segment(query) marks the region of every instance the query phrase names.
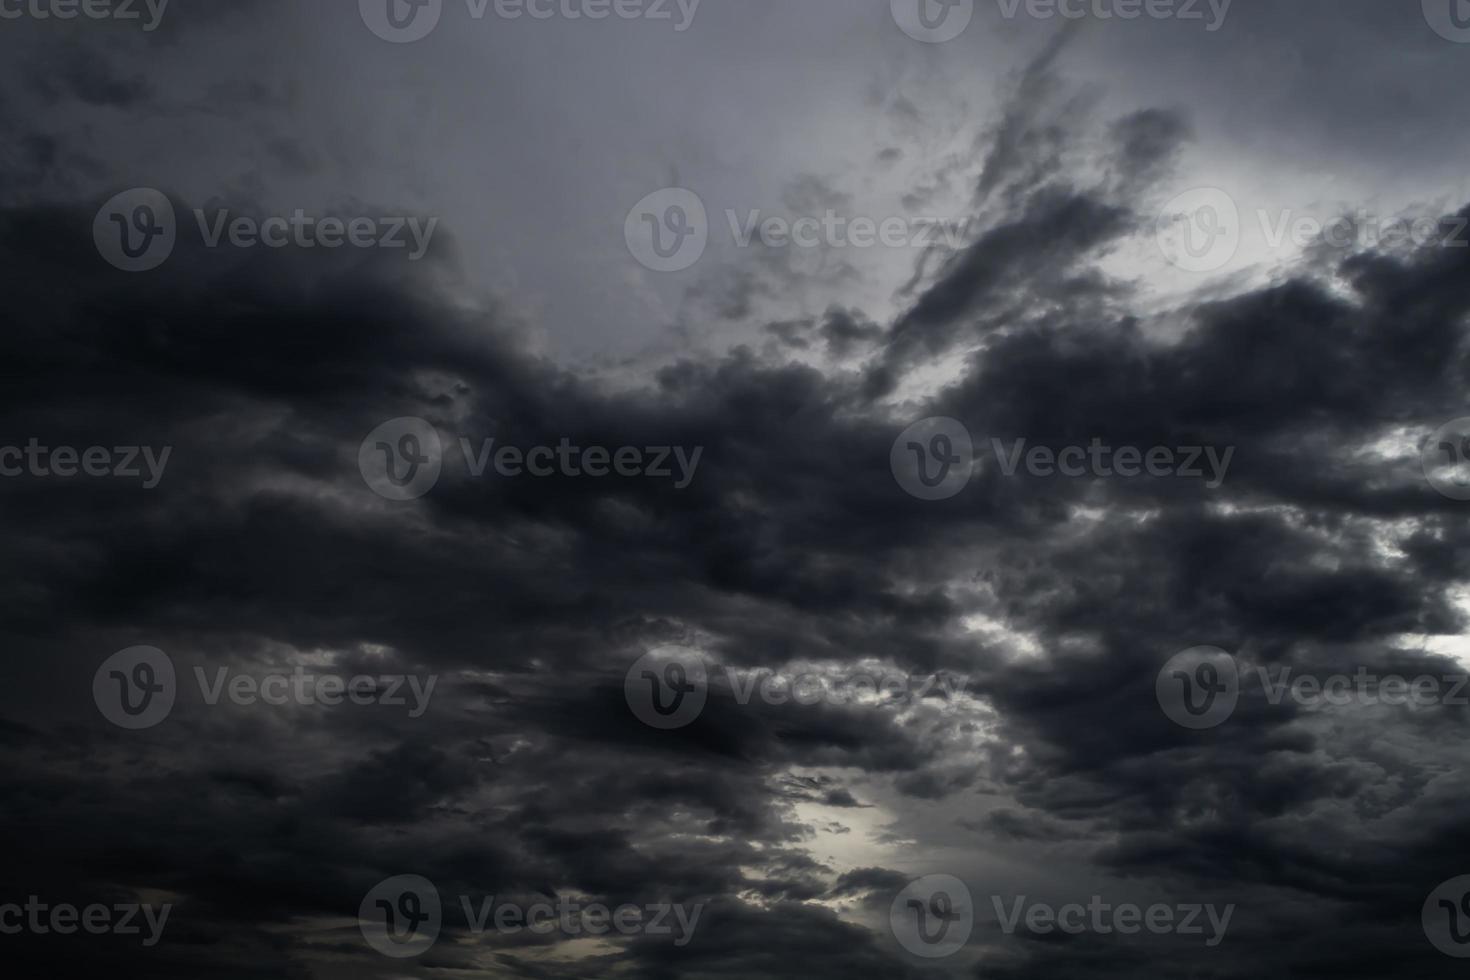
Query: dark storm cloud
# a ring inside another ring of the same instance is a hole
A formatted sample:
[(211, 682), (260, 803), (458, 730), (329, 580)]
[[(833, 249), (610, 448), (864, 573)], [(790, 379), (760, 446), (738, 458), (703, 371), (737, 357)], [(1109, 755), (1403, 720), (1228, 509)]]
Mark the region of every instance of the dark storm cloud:
[[(97, 199), (12, 206), (0, 214), (0, 251), (15, 317), (1, 339), (0, 444), (169, 444), (174, 458), (157, 491), (99, 481), (7, 479), (2, 488), (9, 648), (0, 744), (6, 763), (7, 890), (81, 903), (94, 895), (163, 893), (177, 902), (170, 941), (155, 949), (28, 938), (11, 961), (164, 976), (506, 975), (543, 976), (903, 977), (921, 972), (881, 933), (891, 899), (913, 876), (883, 866), (842, 870), (810, 855), (803, 806), (852, 813), (999, 798), (985, 818), (954, 821), (953, 832), (1046, 864), (1060, 894), (1094, 873), (1175, 898), (1239, 902), (1237, 933), (1224, 949), (978, 932), (986, 977), (1132, 977), (1142, 970), (1218, 977), (1438, 975), (1446, 970), (1418, 936), (1417, 909), (1428, 889), (1470, 857), (1457, 764), (1466, 714), (1449, 706), (1330, 723), (1247, 682), (1238, 715), (1213, 733), (1175, 728), (1152, 702), (1155, 672), (1174, 651), (1206, 642), (1306, 671), (1359, 665), (1410, 673), (1464, 669), (1388, 638), (1465, 630), (1446, 592), (1464, 579), (1463, 511), (1422, 484), (1413, 463), (1359, 453), (1394, 426), (1426, 433), (1464, 405), (1470, 255), (1447, 249), (1339, 256), (1332, 285), (1316, 274), (1183, 307), (1180, 337), (1148, 333), (1132, 287), (1098, 271), (1095, 261), (1147, 223), (1147, 185), (1173, 163), (1190, 127), (1177, 110), (1141, 110), (1101, 124), (1101, 174), (1066, 169), (1080, 108), (1054, 73), (1055, 48), (1034, 64), (972, 170), (985, 229), (941, 265), (891, 328), (845, 308), (770, 328), (781, 346), (873, 360), (859, 373), (788, 362), (768, 349), (677, 360), (635, 389), (610, 389), (533, 354), (502, 309), (465, 306), (448, 237), (422, 265), (293, 249), (253, 255), (181, 244), (160, 270), (129, 276), (102, 263), (90, 240)], [(163, 647), (180, 666), (258, 671), (326, 659), (342, 671), (434, 673), (442, 683), (430, 712), (210, 709), (192, 699), (156, 730), (120, 733), (95, 714), (88, 684), (103, 656), (135, 642)], [(861, 705), (743, 703), (719, 680), (699, 720), (674, 733), (644, 727), (623, 702), (623, 671), (651, 645), (698, 642), (717, 663), (749, 668), (812, 662), (956, 671), (996, 714), (979, 751), (975, 719), (931, 698), (909, 711)], [(975, 436), (1049, 444), (1235, 445), (1238, 461), (1216, 491), (1189, 481), (1005, 477), (990, 457), (960, 498), (930, 505), (905, 496), (889, 474), (888, 449), (907, 421), (934, 414), (962, 419)], [(566, 893), (607, 902), (707, 902), (696, 940), (681, 948), (645, 936), (556, 961), (536, 957), (541, 940), (472, 939), (456, 897)], [(458, 438), (513, 444), (703, 446), (703, 465), (687, 490), (646, 478), (474, 479), (454, 460)], [(364, 946), (352, 920), (369, 887), (401, 872), (427, 875), (446, 898), (446, 939), (414, 966), (391, 965)], [(356, 470), (359, 443), (379, 422), (407, 414), (433, 422), (449, 450), (441, 483), (423, 500), (391, 504), (372, 495)], [(899, 413), (879, 397), (944, 358), (961, 358), (959, 379)], [(1036, 641), (1031, 657), (962, 629), (979, 612)], [(13, 166), (37, 183), (62, 153), (32, 147)], [(1379, 521), (1408, 522), (1401, 558), (1384, 553)], [(807, 207), (844, 199), (820, 180), (793, 185)]]

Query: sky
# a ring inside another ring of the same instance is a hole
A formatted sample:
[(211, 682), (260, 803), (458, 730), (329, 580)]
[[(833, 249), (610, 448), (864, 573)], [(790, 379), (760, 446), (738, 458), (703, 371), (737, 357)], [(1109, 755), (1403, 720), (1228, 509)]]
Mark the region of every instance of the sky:
[(0, 662), (0, 826), (13, 846), (0, 877), (0, 950), (27, 975), (255, 978), (1099, 978), (1443, 977), (1470, 954), (1468, 735), (1470, 178), (1460, 97), (1470, 76), (1470, 4), (1457, 0), (446, 0), (0, 0), (0, 243), (8, 329), (0, 334), (0, 485), (6, 655)]

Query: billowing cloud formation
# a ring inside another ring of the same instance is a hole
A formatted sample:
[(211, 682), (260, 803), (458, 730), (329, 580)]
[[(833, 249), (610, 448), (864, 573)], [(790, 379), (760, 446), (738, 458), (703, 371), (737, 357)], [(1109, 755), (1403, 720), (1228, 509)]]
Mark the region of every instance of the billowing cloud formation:
[[(1312, 704), (1274, 696), (1259, 674), (1455, 676), (1466, 607), (1465, 504), (1435, 492), (1421, 472), (1421, 445), (1464, 406), (1470, 248), (1363, 248), (1311, 255), (1267, 284), (1228, 282), (1161, 308), (1109, 259), (1153, 237), (1158, 187), (1192, 133), (1186, 112), (1150, 106), (1110, 117), (1058, 78), (1059, 42), (1033, 62), (973, 158), (954, 167), (974, 187), (972, 234), (922, 257), (904, 312), (884, 325), (849, 307), (769, 325), (767, 346), (674, 359), (636, 385), (612, 384), (537, 355), (518, 317), (489, 301), (468, 303), (448, 232), (417, 265), (391, 253), (209, 249), (184, 238), (159, 270), (128, 275), (99, 260), (91, 235), (97, 206), (45, 177), (67, 152), (37, 136), (0, 159), (25, 198), (0, 213), (11, 322), (1, 338), (0, 444), (171, 448), (159, 484), (23, 474), (0, 483), (9, 648), (0, 731), (9, 858), (2, 901), (171, 903), (164, 941), (27, 932), (2, 940), (12, 962), (118, 976), (884, 977), (952, 974), (1028, 978), (1449, 975), (1420, 928), (1420, 905), (1464, 857), (1461, 705)], [(488, 899), (701, 907), (693, 938), (473, 933), (473, 910)], [(1000, 929), (1015, 899), (1086, 905), (1095, 894), (1111, 902), (1234, 905), (1225, 940)], [(700, 449), (688, 486), (653, 476), (475, 475), (476, 452), (494, 445)], [(1008, 470), (1004, 446), (1207, 447), (1233, 451), (1221, 480)], [(915, 876), (938, 871), (961, 877), (975, 898), (976, 927), (964, 948), (937, 966), (910, 955), (889, 932), (889, 906)], [(220, 669), (229, 677), (277, 674), (434, 678), (432, 694), (406, 705), (207, 703)], [(416, 960), (385, 959), (359, 933), (358, 904), (381, 880), (409, 873), (433, 881), (445, 907), (440, 941)], [(1231, 651), (1243, 667), (1239, 706), (1223, 725), (1191, 732), (1160, 710), (1154, 680), (1171, 655), (1204, 644)], [(104, 658), (138, 644), (164, 650), (178, 672), (179, 702), (160, 725), (126, 732), (99, 715), (91, 683)], [(916, 500), (894, 479), (889, 454), (900, 431), (929, 416), (962, 422), (978, 452), (971, 481), (947, 501)], [(629, 709), (624, 675), (650, 649), (698, 649), (711, 669), (705, 708), (684, 728), (656, 731)], [(362, 441), (386, 421), (412, 417), (435, 429), (441, 476), (419, 499), (386, 500), (363, 481)], [(856, 675), (931, 680), (916, 697), (753, 697), (761, 668), (844, 686)], [(41, 94), (116, 107), (149, 97), (147, 82), (78, 61)]]

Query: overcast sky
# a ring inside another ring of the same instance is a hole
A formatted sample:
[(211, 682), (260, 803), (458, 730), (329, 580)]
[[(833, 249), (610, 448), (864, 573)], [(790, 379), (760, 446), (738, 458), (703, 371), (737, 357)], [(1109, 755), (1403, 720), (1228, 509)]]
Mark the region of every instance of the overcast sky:
[[(0, 662), (0, 827), (12, 844), (0, 882), (0, 952), (27, 974), (147, 977), (1110, 978), (1430, 977), (1458, 975), (1470, 944), (1467, 742), (1470, 595), (1468, 406), (1470, 5), (1458, 0), (1188, 0), (1144, 2), (1004, 0), (554, 0), (524, 4), (451, 0), (154, 0), (62, 21), (52, 0), (0, 0), (0, 257), (9, 314), (0, 341), (0, 511), (7, 655)], [(464, 908), (489, 900), (698, 908), (688, 936), (480, 931)], [(31, 901), (168, 906), (160, 941), (8, 924)], [(1203, 930), (1048, 929), (1023, 915), (1035, 905), (1198, 909)], [(378, 896), (402, 916), (403, 875), (434, 886), (439, 933), (412, 948), (373, 935)], [(375, 677), (357, 703), (322, 704), (320, 678)], [(1433, 680), (1402, 704), (1392, 683)], [(1342, 704), (1319, 690), (1352, 677)], [(794, 677), (826, 695), (791, 698)]]

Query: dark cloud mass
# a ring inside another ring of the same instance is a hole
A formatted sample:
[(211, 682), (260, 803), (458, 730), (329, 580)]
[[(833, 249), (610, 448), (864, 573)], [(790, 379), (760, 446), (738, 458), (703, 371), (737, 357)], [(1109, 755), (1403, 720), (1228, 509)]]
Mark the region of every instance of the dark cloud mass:
[[(0, 447), (138, 449), (138, 476), (64, 476), (24, 466), (0, 478), (3, 623), (0, 953), (21, 977), (981, 978), (1455, 977), (1460, 911), (1430, 894), (1470, 869), (1470, 695), (1393, 704), (1386, 678), (1463, 680), (1470, 663), (1470, 505), (1425, 475), (1443, 424), (1470, 413), (1470, 248), (1428, 238), (1259, 250), (1202, 274), (1166, 262), (1159, 215), (1189, 187), (1230, 188), (1241, 228), (1286, 210), (1430, 217), (1438, 230), (1470, 227), (1470, 186), (1446, 186), (1428, 157), (1453, 152), (1456, 92), (1421, 80), (1470, 73), (1470, 47), (1436, 33), (1418, 6), (1342, 3), (1317, 19), (1239, 0), (1218, 32), (1182, 21), (1008, 18), (982, 0), (962, 37), (921, 42), (880, 1), (795, 13), (776, 3), (705, 0), (688, 32), (655, 21), (475, 20), (451, 1), (433, 38), (399, 45), (375, 38), (352, 2), (307, 15), (264, 1), (228, 13), (174, 0), (156, 31), (111, 20), (0, 19), (0, 256), (8, 315), (0, 340)], [(210, 245), (194, 211), (260, 221), (297, 210), (411, 228), (438, 217), (421, 259), (408, 248)], [(488, 900), (698, 908), (689, 936), (480, 930), (475, 909)], [(726, 208), (781, 216), (944, 217), (953, 233), (894, 248), (732, 242)], [(707, 206), (708, 250), (692, 269), (654, 273), (617, 234), (630, 205), (662, 184), (693, 188)], [(1316, 48), (1381, 39), (1368, 71), (1405, 99), (1397, 174), (1367, 145), (1360, 168), (1310, 158), (1303, 117), (1382, 134), (1389, 112)], [(1188, 932), (1005, 926), (1015, 903), (1232, 908), (1221, 942)], [(373, 888), (400, 874), (428, 878), (443, 902), (438, 941), (403, 959), (380, 953), (363, 924)], [(1060, 475), (1006, 454), (1021, 447), (1197, 447), (1205, 475)], [(114, 194), (154, 186), (176, 215), (177, 241), (157, 268), (125, 272), (102, 245)], [(495, 448), (668, 446), (672, 475), (496, 474)], [(1192, 729), (1167, 707), (1172, 656), (1216, 646), (1239, 664), (1238, 701), (1227, 720)], [(108, 716), (109, 656), (140, 645), (167, 653), (178, 698), (157, 725)], [(974, 445), (969, 483), (944, 499), (922, 499), (901, 433), (922, 419), (955, 419)], [(433, 489), (398, 500), (367, 476), (380, 425), (415, 418), (440, 438)], [(664, 729), (639, 712), (645, 654), (698, 650), (702, 710)], [(33, 895), (48, 904), (169, 907), (161, 936), (37, 928), (19, 911)], [(964, 883), (966, 936), (947, 952), (904, 931), (905, 895), (939, 874)], [(675, 65), (705, 57), (752, 100), (719, 146), (706, 142), (706, 116), (729, 107), (701, 78), (640, 88), (667, 45)], [(236, 698), (230, 685), (308, 675), (369, 678), (367, 703)], [(1280, 146), (1251, 74), (1226, 71), (1222, 50), (1312, 76), (1282, 95)], [(1341, 706), (1272, 687), (1282, 677), (1369, 677)], [(816, 93), (781, 76), (796, 36), (821, 22)], [(603, 348), (571, 357), (565, 331), (571, 310), (605, 311)], [(1212, 141), (1235, 85), (1256, 116), (1228, 155)], [(522, 225), (538, 209), (592, 215), (555, 233)], [(496, 127), (545, 131), (536, 147), (498, 139)], [(648, 318), (628, 345), (615, 336), (628, 309)], [(355, 125), (369, 99), (392, 138)], [(151, 487), (143, 448), (169, 451)], [(731, 69), (755, 51), (771, 79)], [(1197, 72), (1219, 72), (1220, 94), (1203, 95)], [(1213, 483), (1205, 450), (1231, 453)]]

